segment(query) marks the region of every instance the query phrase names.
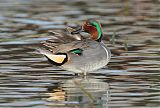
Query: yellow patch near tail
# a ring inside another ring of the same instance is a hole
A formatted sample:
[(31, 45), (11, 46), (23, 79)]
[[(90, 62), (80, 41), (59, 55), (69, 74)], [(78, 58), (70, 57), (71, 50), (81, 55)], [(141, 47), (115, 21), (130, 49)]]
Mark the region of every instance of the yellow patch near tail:
[(66, 55), (57, 55), (45, 54), (45, 56), (46, 56), (51, 60), (57, 63), (62, 63), (66, 57)]

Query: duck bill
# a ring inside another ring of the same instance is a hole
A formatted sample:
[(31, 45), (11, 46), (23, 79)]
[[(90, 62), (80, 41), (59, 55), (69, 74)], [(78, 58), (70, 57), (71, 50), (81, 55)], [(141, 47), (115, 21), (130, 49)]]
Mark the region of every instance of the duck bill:
[(83, 27), (81, 26), (77, 26), (79, 27), (75, 28), (75, 30), (70, 33), (72, 34), (78, 34), (82, 32), (84, 32)]

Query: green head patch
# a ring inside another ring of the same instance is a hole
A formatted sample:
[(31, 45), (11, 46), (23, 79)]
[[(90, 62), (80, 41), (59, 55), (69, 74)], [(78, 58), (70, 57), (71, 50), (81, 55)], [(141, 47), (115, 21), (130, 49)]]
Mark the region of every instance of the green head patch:
[(98, 35), (96, 41), (101, 41), (101, 39), (103, 35), (102, 34), (101, 26), (97, 21), (94, 21), (90, 22), (90, 25), (94, 26), (94, 28), (95, 26), (98, 32)]

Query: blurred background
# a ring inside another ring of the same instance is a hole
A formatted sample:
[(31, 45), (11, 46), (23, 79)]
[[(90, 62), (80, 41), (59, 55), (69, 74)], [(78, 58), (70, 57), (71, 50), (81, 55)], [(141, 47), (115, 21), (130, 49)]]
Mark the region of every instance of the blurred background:
[[(160, 108), (160, 0), (0, 0), (0, 108), (15, 108), (19, 107), (21, 108), (25, 107), (34, 108), (79, 108)], [(87, 79), (78, 78), (74, 76), (74, 73), (62, 70), (49, 64), (45, 58), (41, 55), (36, 53), (36, 50), (39, 46), (40, 41), (48, 39), (47, 34), (48, 30), (53, 30), (64, 31), (66, 27), (65, 24), (80, 24), (88, 18), (96, 18), (101, 22), (104, 33), (104, 40), (107, 45), (112, 51), (112, 58), (110, 63), (105, 67), (95, 72), (91, 72)]]

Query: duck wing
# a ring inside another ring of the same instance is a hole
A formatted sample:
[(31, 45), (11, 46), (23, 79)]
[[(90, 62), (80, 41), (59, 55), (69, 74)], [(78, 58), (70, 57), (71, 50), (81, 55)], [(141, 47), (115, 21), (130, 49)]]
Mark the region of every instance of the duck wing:
[(71, 43), (75, 41), (82, 41), (84, 39), (82, 35), (78, 34), (74, 34), (74, 35), (70, 33), (74, 30), (74, 29), (70, 27), (67, 28), (68, 32), (59, 32), (49, 31), (48, 35), (49, 35), (50, 38), (47, 40), (41, 42), (42, 46), (46, 49), (51, 50), (49, 51), (53, 51), (57, 50), (57, 47), (61, 45), (68, 44), (66, 43)]

